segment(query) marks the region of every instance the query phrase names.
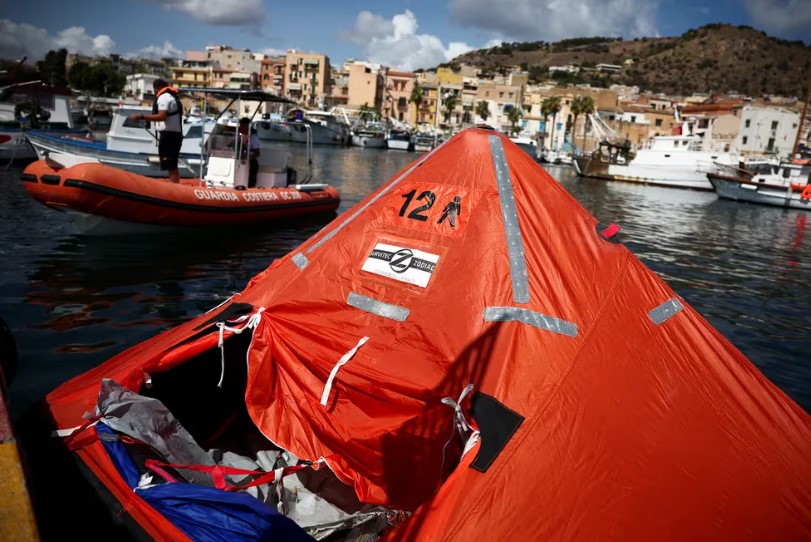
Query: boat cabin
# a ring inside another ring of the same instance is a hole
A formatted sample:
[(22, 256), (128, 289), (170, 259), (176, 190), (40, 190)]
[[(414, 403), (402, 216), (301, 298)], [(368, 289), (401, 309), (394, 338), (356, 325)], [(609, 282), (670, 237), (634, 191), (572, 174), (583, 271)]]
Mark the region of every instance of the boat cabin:
[[(248, 187), (250, 165), (248, 155), (249, 138), (238, 133), (238, 127), (227, 124), (217, 123), (209, 139), (208, 153), (208, 163), (205, 179), (210, 185), (218, 187)], [(260, 138), (257, 179), (256, 188), (286, 187), (294, 179), (290, 178), (289, 154), (284, 150), (263, 145)], [(252, 123), (251, 130), (256, 130)]]
[[(140, 114), (150, 114), (152, 110), (148, 107), (132, 105), (118, 107), (113, 110), (112, 120), (106, 136), (107, 150), (152, 154), (157, 153), (158, 145), (158, 137), (156, 124), (144, 120), (132, 121), (129, 116)], [(203, 121), (183, 123), (184, 140), (181, 149), (181, 154), (192, 155), (199, 155), (204, 136), (203, 131)], [(208, 133), (213, 123), (209, 123), (206, 132)]]

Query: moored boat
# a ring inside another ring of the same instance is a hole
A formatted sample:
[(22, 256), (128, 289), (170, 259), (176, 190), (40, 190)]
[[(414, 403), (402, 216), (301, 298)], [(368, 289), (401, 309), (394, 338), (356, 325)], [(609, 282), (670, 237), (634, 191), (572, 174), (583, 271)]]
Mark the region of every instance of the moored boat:
[[(103, 140), (96, 140), (85, 137), (58, 134), (37, 130), (30, 130), (25, 134), (40, 159), (54, 153), (95, 159), (104, 164), (152, 177), (161, 176), (158, 154), (158, 136), (148, 121), (132, 121), (130, 115), (147, 113), (152, 110), (139, 106), (122, 106), (114, 109), (110, 127)], [(183, 141), (179, 157), (179, 170), (182, 177), (199, 176), (202, 162), (202, 145), (213, 128), (214, 122), (198, 121), (183, 124)]]
[(811, 164), (782, 162), (778, 165), (769, 167), (767, 171), (753, 172), (732, 168), (721, 168), (718, 172), (709, 172), (706, 176), (720, 198), (736, 201), (811, 211)]
[(602, 145), (591, 155), (575, 158), (575, 169), (579, 175), (598, 179), (702, 190), (712, 190), (712, 186), (707, 179), (707, 173), (718, 164), (729, 166), (737, 166), (739, 161), (737, 153), (703, 149), (701, 137), (693, 135), (684, 136), (658, 136), (652, 138), (631, 157), (630, 148), (611, 144)]
[(389, 133), (386, 139), (386, 147), (391, 150), (395, 150), (410, 151), (414, 150), (411, 133), (405, 130), (398, 130), (392, 129)]
[(302, 534), (318, 539), (463, 542), (482, 537), (499, 540), (605, 540), (607, 532), (616, 540), (805, 540), (811, 523), (811, 417), (764, 376), (724, 337), (619, 242), (618, 225), (601, 224), (521, 150), (493, 130), (470, 129), (417, 160), (344, 215), (252, 279), (246, 289), (194, 319), (147, 340), (60, 386), (45, 399), (58, 431), (91, 478), (112, 495), (117, 512), (155, 540), (302, 540)]
[[(22, 176), (26, 190), (34, 199), (51, 208), (67, 212), (75, 221), (79, 230), (89, 234), (110, 234), (170, 227), (193, 227), (259, 224), (333, 211), (338, 207), (340, 200), (337, 190), (325, 184), (311, 183), (308, 148), (308, 172), (301, 174), (289, 166), (287, 151), (262, 147), (257, 161), (255, 188), (250, 183), (251, 165), (248, 159), (248, 136), (240, 133), (230, 125), (217, 123), (206, 145), (205, 175), (201, 178), (185, 179), (178, 185), (102, 164), (96, 159), (55, 153), (28, 166)], [(256, 91), (241, 91), (214, 89), (211, 93), (236, 99), (277, 101), (276, 97)]]

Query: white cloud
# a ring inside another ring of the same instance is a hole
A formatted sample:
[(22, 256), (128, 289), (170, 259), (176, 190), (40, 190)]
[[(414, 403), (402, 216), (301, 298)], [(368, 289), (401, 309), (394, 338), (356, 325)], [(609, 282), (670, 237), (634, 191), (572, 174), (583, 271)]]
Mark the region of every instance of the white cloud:
[(125, 56), (132, 58), (147, 58), (155, 60), (159, 60), (165, 58), (183, 58), (183, 52), (174, 46), (171, 41), (167, 40), (161, 45), (152, 45), (144, 47), (126, 54)]
[(15, 59), (27, 56), (29, 61), (34, 61), (43, 58), (48, 51), (54, 49), (65, 48), (71, 53), (80, 53), (88, 55), (107, 55), (115, 50), (116, 45), (110, 36), (102, 34), (95, 36), (89, 35), (83, 27), (69, 27), (53, 35), (43, 28), (24, 23), (17, 23), (3, 18), (0, 22), (0, 58)]
[(807, 0), (745, 0), (744, 4), (752, 19), (754, 26), (771, 33), (780, 35), (793, 34), (807, 38), (811, 37), (811, 3)]
[(184, 13), (203, 23), (219, 25), (245, 25), (254, 26), (259, 24), (265, 19), (265, 12), (262, 0), (150, 0), (162, 5), (167, 9)]
[(395, 15), (390, 21), (366, 11), (359, 12), (353, 32), (345, 32), (341, 35), (346, 39), (364, 47), (369, 61), (404, 70), (431, 67), (450, 60), (459, 55), (472, 49), (469, 45), (459, 42), (452, 42), (446, 47), (438, 37), (427, 34), (417, 34), (418, 23), (415, 15), (409, 9), (401, 14)]
[(658, 0), (499, 0), (497, 9), (493, 9), (493, 2), (489, 0), (451, 0), (451, 11), (454, 18), (463, 25), (493, 32), (509, 41), (516, 40), (534, 41), (538, 40), (555, 41), (566, 38), (589, 36), (621, 36), (629, 37), (658, 35), (656, 28), (656, 11)]
[(269, 57), (284, 56), (288, 52), (284, 49), (270, 47), (266, 48), (260, 50), (259, 52)]

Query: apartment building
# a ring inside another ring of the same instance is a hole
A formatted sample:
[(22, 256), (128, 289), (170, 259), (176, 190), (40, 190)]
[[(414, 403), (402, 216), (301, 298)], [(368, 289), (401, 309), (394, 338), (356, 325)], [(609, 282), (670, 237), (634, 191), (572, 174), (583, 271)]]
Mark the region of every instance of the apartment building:
[(391, 118), (401, 122), (406, 122), (414, 125), (416, 119), (416, 109), (414, 105), (410, 100), (416, 81), (416, 74), (411, 72), (399, 71), (390, 69), (386, 72), (382, 113), (385, 118)]
[(353, 61), (346, 64), (344, 68), (348, 73), (348, 104), (350, 108), (358, 109), (364, 106), (372, 108), (382, 109), (384, 94), (384, 84), (385, 80), (383, 68), (379, 65), (370, 63)]
[(290, 50), (285, 56), (285, 81), (284, 92), (287, 97), (306, 107), (317, 107), (323, 105), (330, 93), (330, 87), (331, 79), (329, 58), (325, 55), (314, 53), (306, 53)]
[(272, 94), (279, 95), (284, 95), (285, 71), (286, 61), (284, 56), (272, 57), (262, 60), (260, 76), (260, 87), (262, 91)]

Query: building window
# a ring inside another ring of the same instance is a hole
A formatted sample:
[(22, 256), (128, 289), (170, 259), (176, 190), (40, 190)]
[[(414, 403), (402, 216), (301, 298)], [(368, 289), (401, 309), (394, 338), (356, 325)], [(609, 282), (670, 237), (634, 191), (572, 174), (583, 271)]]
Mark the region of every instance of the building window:
[(748, 136), (743, 136), (742, 139), (742, 144), (745, 145), (748, 143)]
[(636, 123), (636, 117), (637, 116), (633, 115), (631, 117), (631, 123)]
[(749, 128), (752, 120), (748, 119), (745, 122), (745, 128)]
[(661, 127), (662, 125), (662, 119), (658, 118), (656, 119), (655, 120), (655, 126), (657, 127)]
[(770, 138), (768, 141), (767, 147), (767, 151), (771, 152), (772, 150), (773, 152), (774, 148), (775, 138)]
[(778, 127), (778, 121), (772, 121), (771, 125), (771, 129), (774, 130), (776, 130)]

